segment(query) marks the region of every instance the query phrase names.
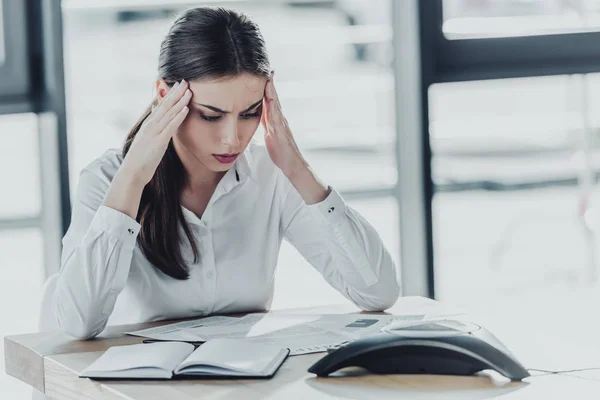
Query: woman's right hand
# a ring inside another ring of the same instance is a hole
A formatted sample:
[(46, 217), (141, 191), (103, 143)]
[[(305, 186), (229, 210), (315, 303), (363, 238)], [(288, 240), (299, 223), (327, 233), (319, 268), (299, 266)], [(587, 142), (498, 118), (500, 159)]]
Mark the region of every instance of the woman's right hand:
[(183, 80), (173, 86), (140, 127), (122, 164), (112, 181), (104, 200), (104, 205), (124, 213), (132, 218), (136, 219), (143, 190), (152, 178), (167, 149), (171, 139), (189, 112), (187, 105), (192, 97), (187, 82)]
[(189, 112), (188, 104), (192, 96), (186, 81), (182, 80), (181, 82), (177, 82), (161, 100), (144, 122), (137, 133), (125, 158), (122, 167), (136, 182), (143, 186), (150, 182), (165, 153), (171, 139)]

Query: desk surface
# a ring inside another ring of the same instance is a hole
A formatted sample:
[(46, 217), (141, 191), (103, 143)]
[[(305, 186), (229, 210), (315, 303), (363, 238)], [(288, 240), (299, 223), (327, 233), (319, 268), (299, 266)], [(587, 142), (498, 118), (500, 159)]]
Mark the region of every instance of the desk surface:
[[(167, 322), (150, 323), (109, 327), (104, 333), (95, 340), (85, 341), (72, 340), (69, 336), (56, 332), (9, 336), (5, 338), (5, 352), (6, 372), (56, 399), (167, 399), (171, 400), (209, 398), (219, 399), (238, 398), (248, 399), (299, 398), (322, 399), (407, 398), (482, 399), (502, 396), (503, 399), (522, 398), (561, 398), (575, 395), (579, 398), (596, 398), (600, 393), (600, 372), (589, 371), (565, 375), (538, 375), (518, 383), (499, 382), (487, 376), (465, 377), (412, 375), (370, 375), (361, 370), (350, 370), (343, 376), (332, 378), (318, 378), (306, 371), (309, 366), (324, 355), (323, 353), (289, 357), (274, 377), (269, 380), (212, 380), (190, 381), (110, 381), (98, 382), (78, 378), (78, 374), (100, 356), (104, 350), (111, 346), (139, 343), (142, 339), (124, 335), (123, 332), (167, 323)], [(403, 298), (388, 312), (394, 314), (444, 314), (449, 312), (440, 303), (421, 298)], [(297, 311), (319, 313), (330, 312), (345, 313), (358, 311), (350, 306), (334, 306), (326, 308), (305, 309)], [(498, 336), (504, 341), (509, 332)]]

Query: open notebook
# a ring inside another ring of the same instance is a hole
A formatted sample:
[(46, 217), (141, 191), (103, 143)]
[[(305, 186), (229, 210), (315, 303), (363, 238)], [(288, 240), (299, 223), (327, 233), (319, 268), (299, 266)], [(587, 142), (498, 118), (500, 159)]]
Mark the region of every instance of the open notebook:
[(91, 365), (81, 373), (80, 378), (105, 379), (168, 379), (190, 377), (221, 377), (268, 378), (272, 377), (289, 354), (289, 350), (277, 346), (255, 343), (238, 339), (220, 338), (208, 341), (196, 349), (192, 344), (181, 342), (163, 342), (111, 347)]

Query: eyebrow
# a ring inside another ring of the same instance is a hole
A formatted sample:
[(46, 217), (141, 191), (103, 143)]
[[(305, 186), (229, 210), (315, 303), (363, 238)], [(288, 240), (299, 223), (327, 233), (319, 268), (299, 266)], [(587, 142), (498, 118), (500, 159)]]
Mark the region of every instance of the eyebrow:
[[(227, 111), (226, 111), (213, 106), (194, 102), (196, 104), (207, 108), (213, 111), (220, 113), (227, 114), (231, 112)], [(253, 109), (263, 102), (263, 98), (260, 99), (260, 100), (254, 103), (246, 109), (241, 112), (245, 113)]]

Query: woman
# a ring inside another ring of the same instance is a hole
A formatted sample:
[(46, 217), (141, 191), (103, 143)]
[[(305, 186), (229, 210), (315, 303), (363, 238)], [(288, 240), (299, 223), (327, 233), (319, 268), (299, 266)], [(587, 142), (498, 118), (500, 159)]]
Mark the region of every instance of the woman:
[[(159, 78), (156, 83), (157, 98), (129, 133), (122, 151), (108, 151), (82, 171), (73, 210), (71, 225), (63, 241), (62, 267), (52, 305), (60, 328), (67, 333), (81, 339), (92, 338), (104, 329), (111, 314), (120, 309), (132, 322), (268, 309), (273, 295), (274, 272), (282, 239), (287, 238), (332, 286), (364, 310), (383, 310), (394, 304), (399, 293), (394, 263), (374, 229), (355, 211), (348, 207), (338, 193), (317, 179), (297, 147), (278, 100), (264, 42), (257, 26), (241, 13), (220, 8), (197, 8), (186, 11), (175, 21), (160, 47)], [(250, 142), (261, 121), (265, 129), (266, 147)]]

